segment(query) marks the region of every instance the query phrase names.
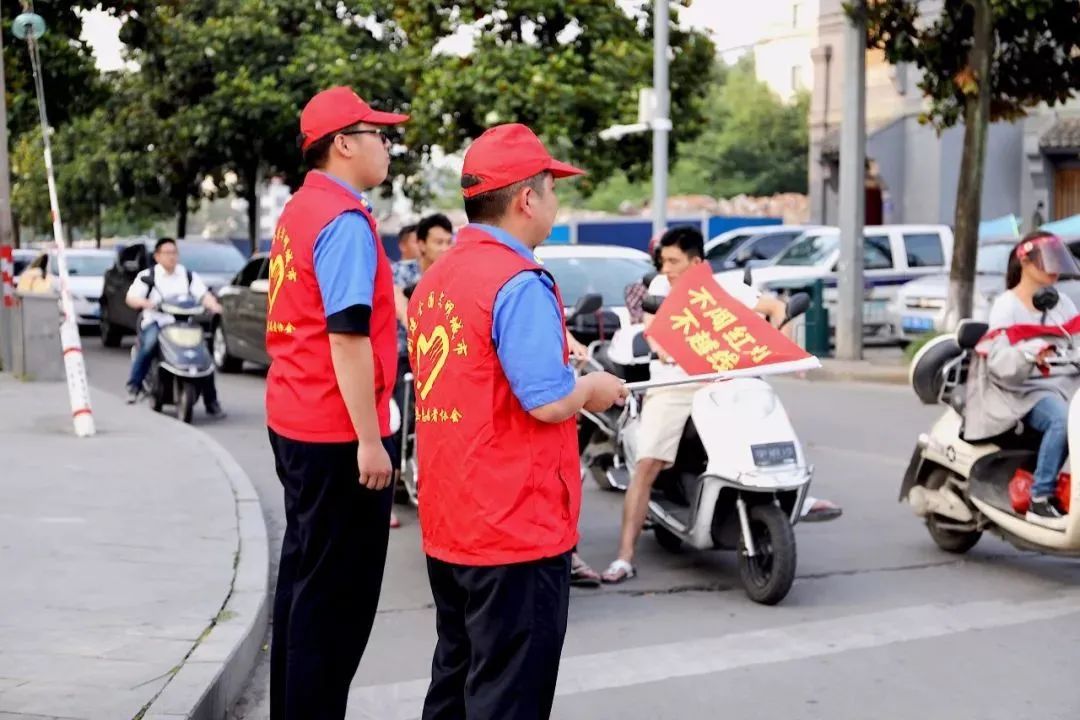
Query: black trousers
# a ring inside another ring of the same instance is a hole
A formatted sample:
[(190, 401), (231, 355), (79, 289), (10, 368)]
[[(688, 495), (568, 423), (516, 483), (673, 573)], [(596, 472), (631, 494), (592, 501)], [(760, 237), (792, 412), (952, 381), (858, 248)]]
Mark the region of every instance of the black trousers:
[(543, 720), (550, 716), (567, 622), (569, 595), (570, 553), (534, 562), (490, 567), (469, 567), (450, 564), (428, 557), (428, 572), (436, 607), (438, 639), (432, 665), (432, 678), (423, 710), (422, 720)]
[(283, 489), (287, 524), (283, 540), (274, 604), (271, 649), (271, 720), (342, 720), (345, 716), (349, 687), (369, 639), (379, 599), (387, 549), (392, 490), (370, 491), (358, 482), (357, 443), (307, 443), (284, 438), (271, 431), (269, 435)]

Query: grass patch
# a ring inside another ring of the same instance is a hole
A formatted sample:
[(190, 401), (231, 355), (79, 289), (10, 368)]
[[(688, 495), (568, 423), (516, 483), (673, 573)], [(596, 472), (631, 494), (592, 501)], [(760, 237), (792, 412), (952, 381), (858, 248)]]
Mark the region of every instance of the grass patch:
[(922, 335), (910, 342), (904, 350), (904, 355), (905, 359), (909, 364), (913, 360), (915, 356), (927, 343), (946, 333), (941, 332), (935, 332)]

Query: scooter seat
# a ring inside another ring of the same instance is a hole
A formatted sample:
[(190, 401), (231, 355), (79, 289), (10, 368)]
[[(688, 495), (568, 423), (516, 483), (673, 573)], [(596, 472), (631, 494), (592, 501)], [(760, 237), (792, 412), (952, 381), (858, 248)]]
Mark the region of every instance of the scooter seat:
[(1012, 450), (1035, 451), (1039, 448), (1043, 434), (1019, 421), (1013, 429), (992, 437), (979, 439), (973, 441), (968, 439), (964, 435), (964, 428), (961, 426), (960, 435), (965, 441), (977, 444), (993, 444), (1004, 450)]

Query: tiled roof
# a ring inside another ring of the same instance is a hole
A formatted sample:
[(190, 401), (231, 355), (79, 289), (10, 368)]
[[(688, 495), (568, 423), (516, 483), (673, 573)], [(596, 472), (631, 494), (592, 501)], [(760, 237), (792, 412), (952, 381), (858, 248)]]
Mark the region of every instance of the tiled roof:
[(1040, 139), (1040, 148), (1044, 150), (1073, 149), (1080, 149), (1080, 117), (1059, 118), (1055, 123)]

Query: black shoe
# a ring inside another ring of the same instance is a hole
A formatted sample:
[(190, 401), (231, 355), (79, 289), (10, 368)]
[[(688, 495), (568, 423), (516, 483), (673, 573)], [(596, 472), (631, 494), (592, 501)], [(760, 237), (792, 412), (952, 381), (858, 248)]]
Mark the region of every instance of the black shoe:
[(141, 394), (138, 388), (131, 387), (127, 387), (127, 404), (133, 404), (137, 402)]
[(1058, 530), (1064, 530), (1067, 523), (1067, 515), (1061, 512), (1056, 503), (1056, 498), (1048, 497), (1033, 497), (1025, 517), (1026, 521), (1048, 528)]
[(222, 419), (227, 416), (226, 414), (218, 402), (215, 402), (206, 406), (206, 411), (209, 416), (216, 419)]

